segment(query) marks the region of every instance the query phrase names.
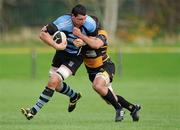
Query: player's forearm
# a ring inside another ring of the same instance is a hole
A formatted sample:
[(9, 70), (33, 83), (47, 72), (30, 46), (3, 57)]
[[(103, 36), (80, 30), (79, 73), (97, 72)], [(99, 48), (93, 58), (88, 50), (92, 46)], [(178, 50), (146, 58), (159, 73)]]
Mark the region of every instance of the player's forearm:
[(52, 38), (47, 32), (41, 31), (39, 35), (40, 39), (45, 43), (50, 46), (56, 49), (55, 46), (55, 42)]
[(100, 49), (98, 48), (102, 47), (103, 43), (101, 40), (95, 37), (89, 37), (85, 35), (83, 35), (83, 34), (78, 37), (81, 39), (87, 44), (91, 47), (95, 49)]

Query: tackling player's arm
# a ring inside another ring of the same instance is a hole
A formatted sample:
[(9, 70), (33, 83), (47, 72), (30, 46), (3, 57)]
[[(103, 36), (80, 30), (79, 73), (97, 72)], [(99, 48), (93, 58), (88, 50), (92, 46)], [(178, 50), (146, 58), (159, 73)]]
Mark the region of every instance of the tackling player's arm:
[(54, 26), (51, 24), (49, 24), (45, 26), (41, 29), (41, 31), (39, 35), (40, 38), (43, 42), (57, 50), (64, 50), (66, 48), (67, 44), (67, 42), (63, 42), (58, 44), (54, 41), (52, 35), (58, 30), (55, 26), (54, 24)]
[[(73, 33), (73, 34), (77, 36), (81, 39), (92, 48), (97, 49), (98, 49), (104, 45), (103, 41), (100, 39), (95, 37), (87, 36), (81, 33), (80, 29), (79, 29), (75, 27), (74, 26)], [(84, 45), (84, 43), (81, 44)]]

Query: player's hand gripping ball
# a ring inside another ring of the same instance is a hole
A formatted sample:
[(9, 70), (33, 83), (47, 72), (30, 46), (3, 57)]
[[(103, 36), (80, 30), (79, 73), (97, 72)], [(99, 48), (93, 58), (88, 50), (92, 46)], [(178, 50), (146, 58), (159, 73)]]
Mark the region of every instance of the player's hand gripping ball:
[(64, 32), (56, 31), (53, 36), (53, 40), (58, 44), (65, 42), (67, 39), (67, 38)]

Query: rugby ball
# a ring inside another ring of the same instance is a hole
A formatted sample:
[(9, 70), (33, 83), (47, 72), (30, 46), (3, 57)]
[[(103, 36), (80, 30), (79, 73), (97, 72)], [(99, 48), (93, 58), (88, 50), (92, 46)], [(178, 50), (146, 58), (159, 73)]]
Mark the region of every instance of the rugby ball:
[(53, 40), (58, 44), (62, 43), (62, 42), (66, 41), (67, 38), (64, 32), (56, 31), (53, 36)]

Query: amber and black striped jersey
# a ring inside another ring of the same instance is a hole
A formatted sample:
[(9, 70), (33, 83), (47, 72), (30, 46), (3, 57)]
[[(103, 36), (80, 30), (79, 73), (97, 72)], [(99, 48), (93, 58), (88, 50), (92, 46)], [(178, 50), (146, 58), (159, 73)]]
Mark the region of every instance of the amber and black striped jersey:
[(107, 48), (108, 44), (107, 39), (107, 34), (105, 30), (99, 30), (98, 33), (99, 34), (95, 37), (98, 38), (102, 40), (104, 44), (101, 48), (97, 49), (94, 49), (90, 47), (87, 45), (82, 48), (82, 52), (84, 56), (84, 65), (85, 63), (86, 67), (91, 68), (97, 68), (101, 67), (106, 60), (108, 60), (109, 56), (107, 54)]

